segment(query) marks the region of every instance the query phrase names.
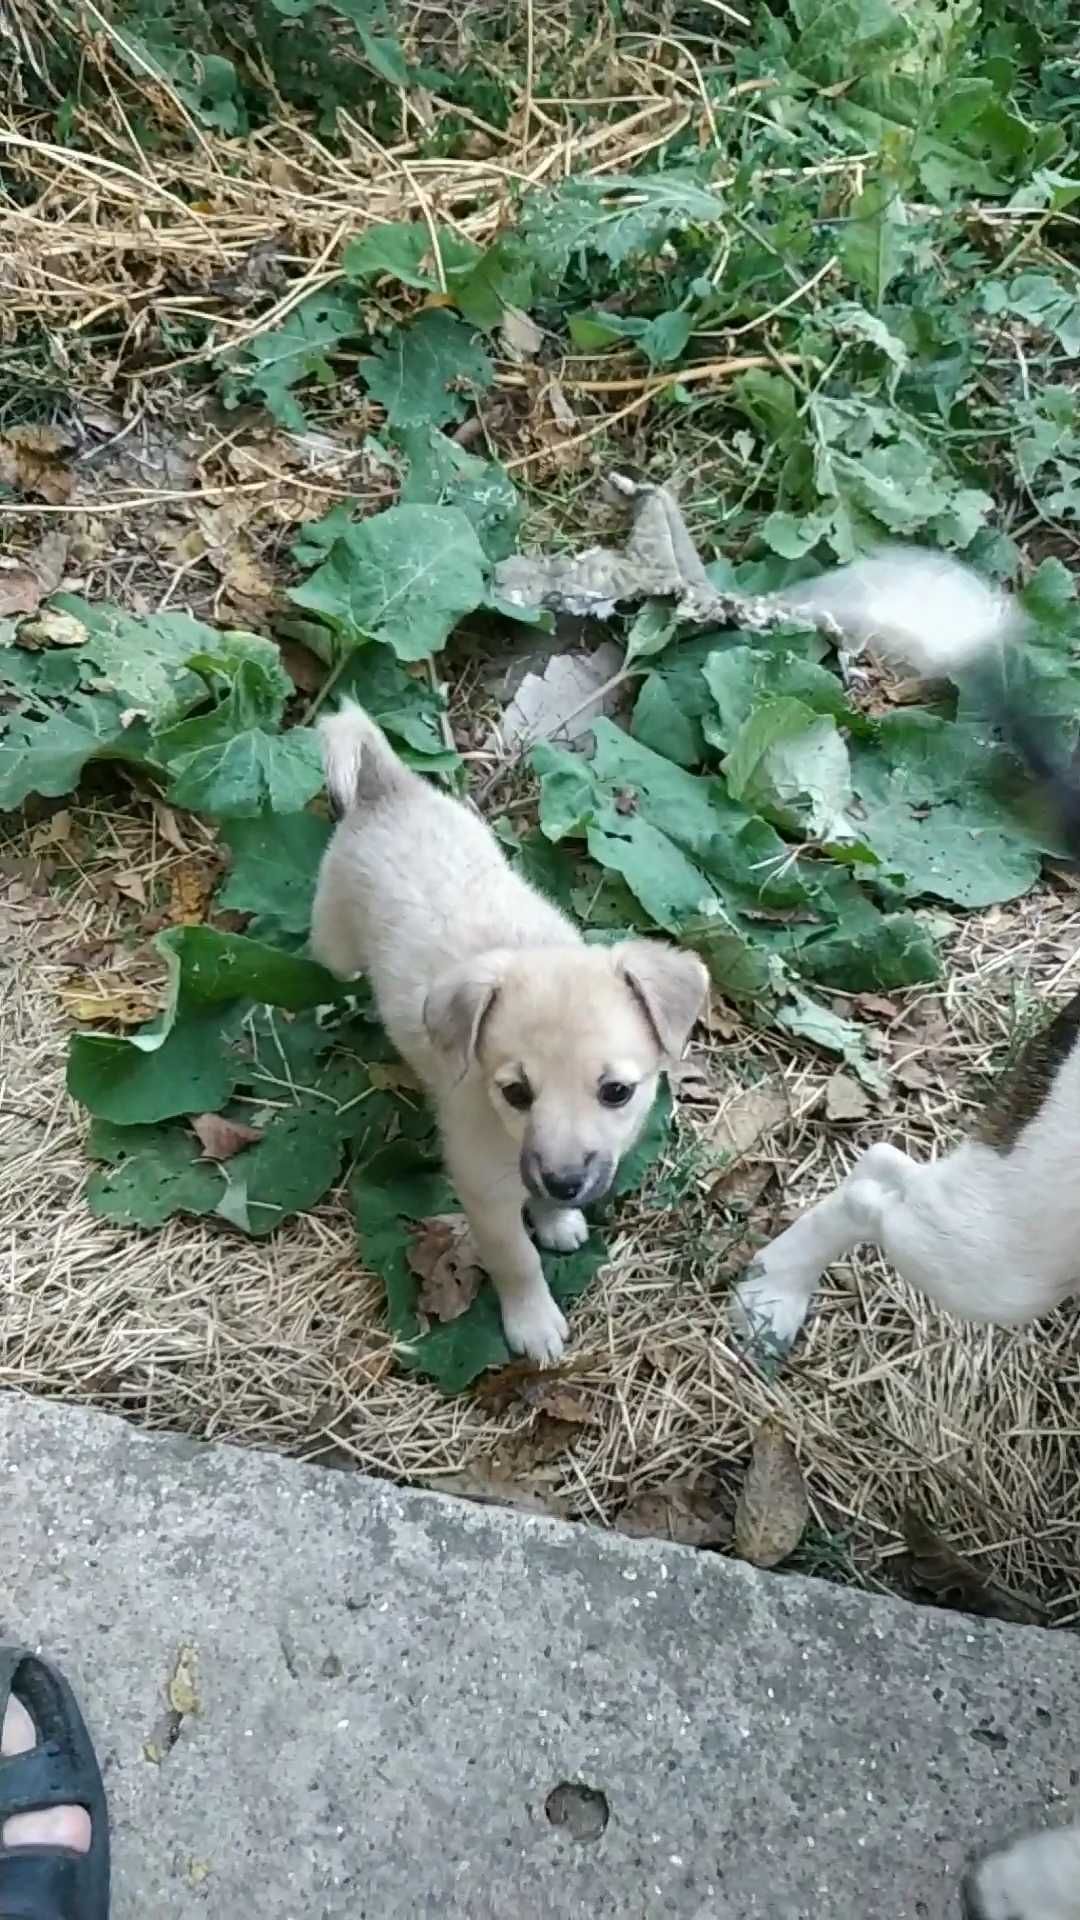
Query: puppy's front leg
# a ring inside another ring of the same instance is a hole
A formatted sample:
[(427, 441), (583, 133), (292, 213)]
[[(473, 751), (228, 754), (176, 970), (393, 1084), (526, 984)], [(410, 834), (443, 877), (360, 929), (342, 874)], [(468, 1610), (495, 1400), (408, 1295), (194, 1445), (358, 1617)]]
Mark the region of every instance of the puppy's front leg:
[(852, 1172), (833, 1193), (809, 1209), (759, 1253), (733, 1294), (732, 1311), (738, 1333), (752, 1346), (786, 1352), (802, 1326), (818, 1283), (826, 1268), (862, 1241), (880, 1237), (883, 1214), (901, 1200), (908, 1182), (920, 1169), (907, 1155), (883, 1143), (863, 1153)]
[(526, 1230), (522, 1212), (525, 1194), (516, 1166), (500, 1158), (480, 1176), (470, 1153), (460, 1156), (447, 1140), (446, 1163), (468, 1220), (480, 1259), (497, 1291), (505, 1336), (510, 1349), (542, 1364), (558, 1361), (569, 1333), (566, 1321), (550, 1293), (537, 1250)]
[(582, 1211), (532, 1197), (528, 1202), (527, 1212), (541, 1246), (563, 1253), (575, 1251), (585, 1245), (589, 1237), (589, 1226)]

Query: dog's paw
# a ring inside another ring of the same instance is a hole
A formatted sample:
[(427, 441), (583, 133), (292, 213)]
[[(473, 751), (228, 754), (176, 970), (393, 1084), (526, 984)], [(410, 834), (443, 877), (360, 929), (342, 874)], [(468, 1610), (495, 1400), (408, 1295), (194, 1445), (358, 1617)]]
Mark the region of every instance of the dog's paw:
[(546, 1287), (524, 1300), (502, 1306), (503, 1327), (507, 1343), (512, 1352), (520, 1354), (541, 1365), (554, 1363), (561, 1358), (569, 1332), (567, 1322)]
[(574, 1208), (534, 1214), (533, 1225), (537, 1240), (544, 1248), (563, 1253), (573, 1252), (585, 1245), (589, 1237), (589, 1226), (582, 1212)]
[(1080, 1829), (1069, 1828), (1032, 1835), (987, 1858), (970, 1873), (963, 1886), (963, 1910), (966, 1920), (1076, 1920), (1080, 1913)]
[(776, 1276), (770, 1274), (759, 1260), (751, 1266), (742, 1282), (732, 1291), (730, 1311), (736, 1338), (755, 1354), (774, 1359), (783, 1358), (792, 1346), (805, 1321), (812, 1295), (803, 1285), (786, 1285)]

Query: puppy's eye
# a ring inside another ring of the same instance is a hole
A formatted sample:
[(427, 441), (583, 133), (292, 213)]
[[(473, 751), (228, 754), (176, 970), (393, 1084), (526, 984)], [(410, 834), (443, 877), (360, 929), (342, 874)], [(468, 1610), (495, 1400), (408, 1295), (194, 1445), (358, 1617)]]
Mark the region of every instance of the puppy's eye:
[(516, 1110), (523, 1111), (527, 1110), (531, 1107), (533, 1100), (533, 1094), (526, 1082), (519, 1081), (505, 1084), (501, 1090), (504, 1098), (509, 1105)]
[(628, 1103), (633, 1095), (635, 1088), (630, 1084), (614, 1081), (602, 1083), (599, 1090), (599, 1097), (601, 1104), (613, 1108), (621, 1107)]

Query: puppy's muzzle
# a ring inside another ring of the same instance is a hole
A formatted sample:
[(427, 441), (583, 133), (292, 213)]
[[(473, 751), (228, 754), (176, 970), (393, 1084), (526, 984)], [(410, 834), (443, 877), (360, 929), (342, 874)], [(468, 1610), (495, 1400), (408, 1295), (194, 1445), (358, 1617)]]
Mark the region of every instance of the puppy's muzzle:
[(594, 1151), (587, 1152), (578, 1163), (570, 1164), (547, 1165), (534, 1150), (526, 1148), (521, 1155), (521, 1173), (524, 1184), (534, 1198), (551, 1202), (561, 1206), (585, 1206), (608, 1191), (614, 1171), (614, 1163), (606, 1156)]

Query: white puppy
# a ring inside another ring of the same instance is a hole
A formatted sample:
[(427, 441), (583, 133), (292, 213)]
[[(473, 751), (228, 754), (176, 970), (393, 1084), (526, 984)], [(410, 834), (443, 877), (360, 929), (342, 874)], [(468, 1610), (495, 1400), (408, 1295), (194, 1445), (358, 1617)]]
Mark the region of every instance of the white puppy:
[(353, 703), (322, 723), (328, 790), (340, 822), (322, 861), (313, 912), (311, 951), (328, 969), (345, 978), (368, 974), (384, 1027), (435, 1100), (447, 1167), (498, 1295), (508, 1345), (539, 1363), (559, 1359), (568, 1332), (522, 1218), (524, 1203), (541, 1244), (565, 1252), (583, 1245), (589, 1233), (581, 1208), (603, 1196), (650, 1111), (662, 1065), (679, 1057), (704, 1002), (708, 975), (697, 956), (651, 940), (588, 946), (567, 918), (513, 872), (493, 835), (476, 814), (405, 767), (370, 716)]
[[(800, 1329), (824, 1269), (863, 1242), (876, 1243), (910, 1284), (964, 1319), (1008, 1325), (1025, 1323), (1059, 1305), (1080, 1283), (1080, 1060), (1080, 995), (1027, 1046), (977, 1133), (940, 1162), (920, 1165), (891, 1145), (877, 1144), (862, 1156), (844, 1183), (765, 1247), (734, 1294), (734, 1310), (739, 1330), (766, 1351), (787, 1350)], [(847, 636), (930, 674), (984, 672), (1022, 630), (1023, 620), (1011, 601), (962, 566), (938, 554), (892, 549), (793, 591), (789, 604), (830, 613)], [(1041, 777), (1051, 772), (1018, 713), (1004, 716)]]
[(1080, 1920), (1080, 1825), (1034, 1834), (991, 1856), (972, 1872), (964, 1888), (964, 1913), (967, 1920)]
[[(1080, 1289), (1080, 994), (1026, 1045), (975, 1135), (937, 1164), (920, 1165), (889, 1144), (876, 1145), (863, 1154), (844, 1183), (765, 1247), (734, 1294), (734, 1314), (740, 1334), (771, 1356), (788, 1349), (801, 1327), (824, 1269), (862, 1242), (877, 1243), (908, 1283), (962, 1318), (1005, 1325), (1027, 1323)], [(931, 676), (975, 673), (999, 704), (999, 718), (1035, 774), (1055, 795), (1068, 844), (1080, 856), (1080, 801), (1074, 781), (1054, 765), (1038, 725), (1003, 701), (1005, 648), (1022, 636), (1024, 622), (1015, 604), (963, 567), (937, 554), (892, 549), (783, 596), (793, 611), (828, 612), (845, 636)], [(970, 1876), (963, 1891), (966, 1920), (1080, 1920), (1080, 1825), (1031, 1835), (988, 1857)]]

